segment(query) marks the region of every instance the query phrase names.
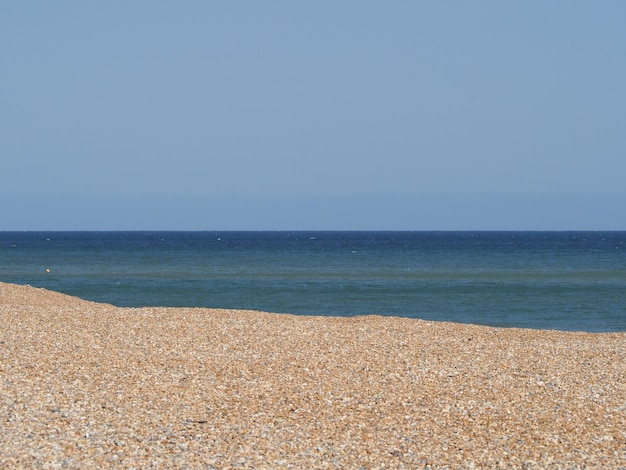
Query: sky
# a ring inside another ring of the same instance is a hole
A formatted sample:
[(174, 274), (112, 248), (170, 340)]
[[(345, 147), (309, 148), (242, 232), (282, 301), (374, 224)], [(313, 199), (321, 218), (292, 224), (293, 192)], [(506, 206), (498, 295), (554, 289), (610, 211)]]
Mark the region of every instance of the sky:
[(94, 2), (59, 0), (52, 2), (0, 2), (0, 230), (626, 230), (626, 2), (616, 1), (326, 1), (130, 1)]

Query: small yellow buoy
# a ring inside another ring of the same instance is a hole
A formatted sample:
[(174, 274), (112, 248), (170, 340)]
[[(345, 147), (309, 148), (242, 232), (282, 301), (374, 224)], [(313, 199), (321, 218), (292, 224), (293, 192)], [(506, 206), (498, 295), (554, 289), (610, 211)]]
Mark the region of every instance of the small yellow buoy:
[(50, 269), (48, 268), (46, 268), (46, 272), (49, 273), (50, 273)]

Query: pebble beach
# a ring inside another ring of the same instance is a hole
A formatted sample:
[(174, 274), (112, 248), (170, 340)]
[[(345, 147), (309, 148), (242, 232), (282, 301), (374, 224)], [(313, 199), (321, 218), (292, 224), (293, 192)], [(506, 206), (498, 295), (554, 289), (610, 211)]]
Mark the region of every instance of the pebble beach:
[(0, 283), (0, 468), (449, 468), (593, 468), (626, 469), (626, 333), (585, 333), (490, 327), (381, 316), (340, 317), (300, 316), (249, 311), (199, 308), (119, 308), (28, 286)]

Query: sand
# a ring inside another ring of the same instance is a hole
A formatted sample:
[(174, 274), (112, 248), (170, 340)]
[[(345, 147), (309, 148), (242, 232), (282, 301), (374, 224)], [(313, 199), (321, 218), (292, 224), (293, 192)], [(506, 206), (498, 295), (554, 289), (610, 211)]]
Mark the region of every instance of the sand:
[(614, 468), (626, 468), (626, 333), (599, 334), (496, 328), (378, 316), (349, 318), (309, 317), (236, 310), (177, 308), (117, 308), (31, 287), (0, 283), (0, 468)]

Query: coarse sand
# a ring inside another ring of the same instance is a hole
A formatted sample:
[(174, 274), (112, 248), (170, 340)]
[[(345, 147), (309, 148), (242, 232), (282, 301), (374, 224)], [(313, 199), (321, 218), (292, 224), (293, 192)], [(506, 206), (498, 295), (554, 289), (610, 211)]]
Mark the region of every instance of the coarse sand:
[(204, 308), (122, 308), (90, 302), (38, 288), (0, 283), (0, 468), (459, 468), (626, 468), (626, 333), (587, 333), (498, 328), (382, 316), (340, 317), (305, 316)]

